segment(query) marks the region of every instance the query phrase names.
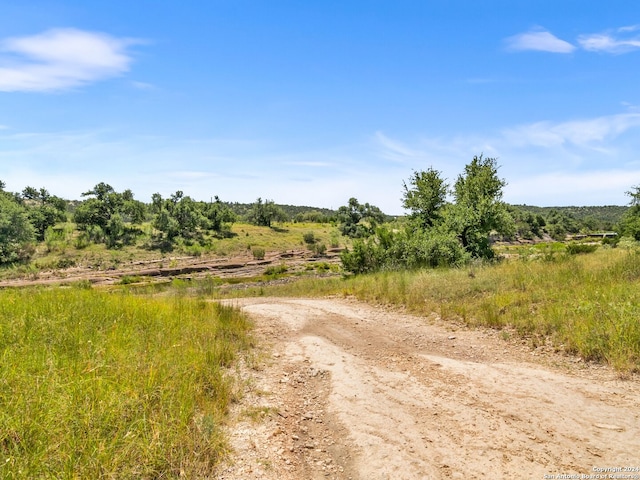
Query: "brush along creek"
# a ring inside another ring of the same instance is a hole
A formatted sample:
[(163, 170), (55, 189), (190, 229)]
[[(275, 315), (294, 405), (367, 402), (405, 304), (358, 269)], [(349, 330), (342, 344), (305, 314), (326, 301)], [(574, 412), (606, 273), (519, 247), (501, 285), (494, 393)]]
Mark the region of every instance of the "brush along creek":
[(256, 321), (256, 335), (264, 351), (243, 371), (245, 390), (242, 400), (234, 406), (228, 428), (232, 451), (218, 473), (218, 479), (325, 479), (563, 478), (609, 478), (605, 469), (626, 469), (631, 476), (640, 474), (640, 437), (640, 382), (637, 377), (622, 378), (606, 366), (591, 365), (542, 345), (534, 350), (523, 340), (506, 340), (500, 331), (485, 329), (472, 330), (434, 317), (423, 318), (342, 298), (312, 299), (252, 298), (226, 301), (243, 309)]

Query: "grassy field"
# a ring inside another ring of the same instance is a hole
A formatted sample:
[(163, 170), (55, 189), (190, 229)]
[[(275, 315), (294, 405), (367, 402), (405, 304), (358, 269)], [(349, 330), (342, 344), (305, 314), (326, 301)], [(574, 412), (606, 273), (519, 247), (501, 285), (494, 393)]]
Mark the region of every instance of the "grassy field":
[(195, 297), (173, 294), (151, 297), (131, 294), (123, 290), (107, 292), (77, 287), (50, 289), (13, 289), (0, 291), (0, 449), (0, 478), (201, 478), (211, 473), (228, 448), (220, 428), (228, 406), (239, 390), (228, 370), (239, 352), (250, 347), (250, 323), (238, 311)]
[(326, 295), (354, 296), (365, 301), (404, 307), (410, 312), (427, 315), (435, 311), (444, 319), (461, 320), (471, 326), (481, 326), (502, 329), (506, 327), (529, 341), (532, 347), (548, 343), (563, 351), (579, 355), (585, 359), (608, 363), (622, 372), (640, 371), (640, 255), (636, 249), (616, 249), (602, 248), (594, 253), (568, 256), (555, 244), (547, 249), (538, 246), (525, 255), (493, 265), (477, 265), (460, 269), (427, 270), (410, 272), (384, 272), (347, 278), (303, 279), (294, 283), (243, 290), (240, 294), (293, 296)]
[[(303, 240), (305, 235), (311, 233), (315, 241), (314, 245), (323, 245), (327, 248), (348, 246), (352, 243), (348, 238), (340, 236), (337, 227), (331, 224), (305, 223), (277, 223), (273, 228), (261, 227), (245, 223), (234, 224), (229, 235), (223, 238), (208, 237), (204, 239), (204, 245), (196, 242), (191, 245), (178, 244), (170, 253), (148, 248), (149, 235), (142, 235), (135, 244), (116, 249), (107, 249), (104, 244), (78, 243), (78, 232), (74, 231), (73, 224), (60, 224), (57, 230), (38, 245), (33, 259), (27, 264), (17, 264), (0, 270), (0, 279), (36, 277), (40, 271), (61, 269), (71, 267), (89, 267), (95, 270), (109, 270), (121, 268), (128, 263), (164, 259), (167, 265), (171, 264), (172, 258), (183, 256), (198, 257), (202, 256), (215, 257), (229, 257), (243, 255), (251, 255), (254, 250), (263, 249), (266, 253), (313, 248)], [(145, 225), (142, 230), (151, 231), (150, 225)]]

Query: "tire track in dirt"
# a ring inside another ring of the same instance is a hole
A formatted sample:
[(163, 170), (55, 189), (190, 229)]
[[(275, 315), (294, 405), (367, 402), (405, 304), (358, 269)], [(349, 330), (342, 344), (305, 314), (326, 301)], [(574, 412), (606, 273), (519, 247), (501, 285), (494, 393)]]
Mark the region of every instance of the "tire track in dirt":
[(494, 331), (475, 331), (458, 328), (434, 318), (425, 319), (345, 300), (270, 299), (258, 298), (232, 301), (255, 319), (257, 335), (269, 341), (271, 358), (262, 370), (251, 373), (254, 382), (239, 410), (262, 405), (271, 412), (256, 424), (240, 416), (231, 430), (235, 452), (234, 463), (221, 469), (219, 478), (262, 478), (285, 479), (320, 478), (387, 479), (444, 478), (542, 478), (546, 474), (590, 474), (594, 467), (640, 466), (640, 396), (638, 379), (623, 381), (605, 368), (588, 369), (556, 354), (536, 359), (526, 350), (498, 339)]

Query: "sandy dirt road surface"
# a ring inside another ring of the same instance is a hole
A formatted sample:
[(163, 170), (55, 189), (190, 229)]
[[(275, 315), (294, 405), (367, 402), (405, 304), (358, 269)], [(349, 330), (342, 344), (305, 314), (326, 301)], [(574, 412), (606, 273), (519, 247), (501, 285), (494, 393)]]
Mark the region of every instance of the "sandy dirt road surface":
[(218, 479), (355, 479), (550, 478), (567, 475), (630, 475), (622, 478), (640, 478), (640, 381), (636, 378), (622, 379), (607, 368), (588, 365), (557, 353), (536, 351), (516, 340), (506, 341), (495, 330), (471, 330), (432, 317), (421, 318), (344, 299), (292, 299), (254, 298), (230, 301), (254, 318), (258, 340), (265, 344), (262, 359), (245, 372), (247, 383), (244, 398), (234, 409), (229, 430), (233, 451), (228, 462), (219, 469)]

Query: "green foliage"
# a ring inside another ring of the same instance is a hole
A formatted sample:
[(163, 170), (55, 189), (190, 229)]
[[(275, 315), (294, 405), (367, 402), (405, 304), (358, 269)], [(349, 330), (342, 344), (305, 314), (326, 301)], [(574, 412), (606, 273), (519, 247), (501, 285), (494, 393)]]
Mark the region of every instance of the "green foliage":
[(261, 198), (258, 198), (249, 212), (247, 218), (250, 223), (259, 226), (271, 227), (273, 222), (286, 221), (287, 217), (284, 211), (275, 204), (273, 200), (267, 200), (263, 202)]
[(324, 256), (326, 253), (327, 249), (325, 244), (320, 242), (321, 243), (315, 243), (313, 246), (313, 251), (316, 256)]
[(347, 206), (341, 206), (338, 210), (336, 218), (340, 224), (339, 229), (343, 236), (347, 236), (353, 238), (365, 238), (375, 233), (376, 227), (384, 222), (385, 216), (381, 210), (377, 207), (368, 203), (360, 204), (356, 198), (350, 198)]
[(317, 223), (326, 223), (330, 222), (333, 216), (323, 212), (316, 209), (298, 213), (293, 216), (293, 221), (297, 223), (310, 223), (308, 222)]
[(263, 260), (265, 257), (266, 252), (264, 248), (260, 247), (253, 247), (252, 250), (252, 254), (255, 260)]
[(440, 222), (441, 218), (441, 211), (446, 202), (448, 186), (441, 177), (441, 172), (429, 167), (426, 171), (414, 172), (409, 182), (411, 186), (410, 189), (404, 181), (403, 207), (411, 212), (411, 218), (417, 225), (421, 229), (426, 229), (434, 226)]
[(249, 347), (248, 333), (250, 325), (239, 311), (187, 296), (139, 297), (132, 294), (96, 291), (86, 282), (67, 289), (17, 289), (0, 291), (0, 348), (3, 353), (0, 375), (3, 381), (0, 390), (0, 458), (4, 478), (178, 478), (211, 478), (226, 449), (221, 423), (235, 394), (231, 376), (226, 374), (239, 352)]
[(474, 157), (470, 164), (465, 166), (465, 172), (458, 177), (453, 189), (453, 194), (455, 202), (446, 212), (447, 216), (446, 221), (450, 230), (457, 234), (463, 246), (473, 257), (484, 258), (493, 258), (493, 253), (489, 241), (489, 234), (494, 231), (503, 235), (511, 235), (515, 228), (514, 224), (505, 204), (501, 201), (503, 188), (507, 183), (497, 175), (497, 160), (493, 158), (485, 158), (481, 155)]
[(372, 272), (382, 269), (389, 270), (444, 267), (464, 264), (469, 259), (469, 255), (464, 249), (456, 236), (451, 232), (435, 229), (414, 231), (409, 229), (403, 232), (393, 232), (382, 227), (377, 230), (376, 236), (355, 241), (351, 250), (346, 250), (340, 254), (344, 269), (357, 274)]
[(26, 187), (22, 193), (23, 204), (27, 207), (28, 216), (30, 221), (34, 227), (37, 240), (43, 241), (47, 228), (54, 226), (55, 224), (66, 220), (66, 202), (58, 197), (51, 195), (45, 188), (37, 189), (33, 187)]
[(33, 226), (29, 220), (27, 209), (17, 201), (15, 197), (5, 192), (0, 191), (0, 264), (8, 264), (28, 260), (33, 253), (34, 249), (32, 243), (35, 238), (35, 234)]
[(618, 228), (621, 234), (622, 235), (634, 238), (636, 241), (640, 241), (640, 186), (634, 186), (631, 191), (625, 193), (630, 197), (631, 197), (629, 209), (622, 218)]
[(314, 232), (310, 231), (312, 232), (307, 232), (303, 234), (303, 242), (309, 245), (313, 245), (316, 241), (315, 235)]
[[(411, 210), (410, 223), (404, 231), (393, 231), (383, 228), (377, 229), (374, 236), (365, 241), (354, 243), (353, 250), (344, 252), (341, 256), (345, 269), (354, 273), (362, 273), (383, 269), (395, 269), (460, 265), (472, 258), (491, 259), (494, 255), (490, 241), (490, 234), (495, 233), (507, 236), (514, 234), (515, 226), (506, 204), (501, 201), (505, 181), (498, 177), (496, 159), (475, 156), (465, 168), (465, 172), (457, 178), (453, 191), (455, 203), (445, 204), (447, 186), (439, 172), (431, 168), (426, 171), (414, 173), (409, 182), (411, 187), (404, 184), (404, 206)], [(347, 220), (341, 227), (356, 237), (367, 237), (374, 231), (364, 230), (367, 235), (358, 235), (358, 227), (361, 219), (359, 205), (355, 199), (350, 200), (350, 209), (341, 206), (338, 217), (343, 213)]]
[(91, 197), (79, 204), (74, 213), (74, 220), (80, 230), (89, 232), (89, 238), (95, 242), (104, 241), (108, 248), (117, 248), (134, 241), (139, 231), (126, 224), (138, 224), (145, 220), (146, 212), (146, 207), (143, 203), (133, 199), (133, 194), (129, 189), (122, 193), (118, 193), (108, 184), (101, 182), (91, 190), (83, 193), (82, 196)]
[(532, 240), (536, 238), (542, 238), (545, 232), (544, 228), (546, 224), (546, 222), (543, 215), (534, 213), (517, 206), (507, 205), (507, 209), (514, 222), (514, 236), (523, 239)]
[(598, 244), (584, 243), (571, 242), (566, 245), (566, 252), (571, 255), (590, 253), (592, 253), (596, 251), (599, 245)]
[(163, 199), (159, 193), (155, 193), (152, 197), (151, 211), (156, 213), (152, 225), (159, 233), (156, 237), (155, 246), (165, 249), (171, 249), (174, 243), (181, 239), (191, 244), (194, 240), (202, 240), (205, 232), (220, 234), (229, 231), (232, 223), (237, 219), (229, 208), (216, 197), (214, 202), (207, 203), (194, 201), (190, 196), (184, 196), (183, 191), (178, 191), (167, 199)]
[(283, 274), (287, 272), (288, 270), (287, 266), (284, 264), (280, 264), (282, 265), (266, 267), (268, 268), (264, 270), (265, 275), (269, 276), (273, 276)]

